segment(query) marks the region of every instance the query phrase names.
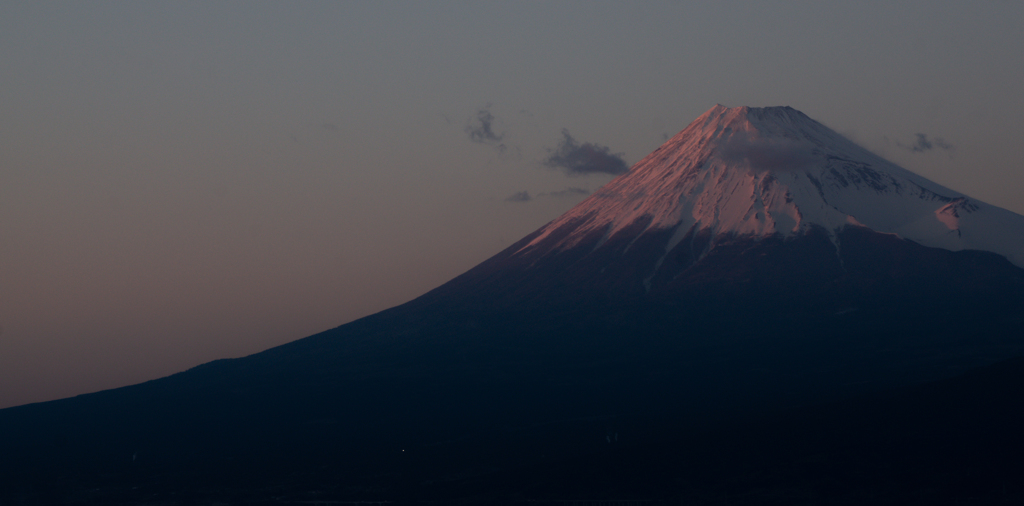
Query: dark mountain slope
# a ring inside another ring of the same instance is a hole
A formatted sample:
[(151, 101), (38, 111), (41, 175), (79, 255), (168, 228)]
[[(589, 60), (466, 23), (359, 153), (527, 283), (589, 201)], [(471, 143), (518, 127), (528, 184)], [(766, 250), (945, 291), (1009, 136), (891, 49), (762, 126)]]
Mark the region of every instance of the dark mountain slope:
[[(374, 476), (391, 492), (411, 473), (425, 480), (448, 480), (482, 470), (512, 470), (540, 454), (555, 461), (586, 453), (605, 438), (608, 427), (624, 426), (623, 441), (640, 444), (737, 416), (937, 378), (1021, 352), (1021, 271), (993, 254), (926, 249), (913, 243), (886, 244), (894, 239), (853, 229), (844, 239), (842, 268), (792, 260), (832, 245), (826, 240), (769, 241), (723, 248), (689, 268), (691, 291), (671, 290), (619, 298), (554, 298), (549, 304), (495, 305), (482, 289), (473, 297), (442, 297), (447, 286), (419, 300), (318, 335), (242, 359), (217, 361), (170, 377), (136, 386), (0, 411), (7, 490), (53, 490), (54, 483), (64, 483), (69, 496), (108, 480), (114, 488), (150, 483), (160, 491), (209, 487), (245, 489), (292, 475), (332, 469), (355, 489)], [(779, 256), (793, 264), (776, 272), (761, 265)], [(840, 278), (821, 277), (822, 270)]]

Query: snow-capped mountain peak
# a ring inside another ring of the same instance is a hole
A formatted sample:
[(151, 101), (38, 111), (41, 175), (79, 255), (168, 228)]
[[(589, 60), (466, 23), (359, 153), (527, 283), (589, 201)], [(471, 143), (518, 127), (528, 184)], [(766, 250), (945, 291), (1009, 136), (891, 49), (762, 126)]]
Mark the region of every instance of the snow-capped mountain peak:
[(638, 237), (653, 232), (673, 231), (664, 246), (667, 253), (688, 234), (709, 231), (716, 242), (738, 238), (793, 237), (821, 228), (833, 238), (845, 226), (858, 226), (908, 239), (926, 246), (952, 250), (975, 249), (995, 252), (1024, 268), (1024, 217), (984, 203), (930, 181), (877, 156), (791, 107), (733, 108), (716, 105), (630, 169), (564, 215), (548, 224), (515, 254), (528, 254), (536, 249), (561, 250), (578, 246), (586, 238), (602, 235), (594, 249), (624, 233)]

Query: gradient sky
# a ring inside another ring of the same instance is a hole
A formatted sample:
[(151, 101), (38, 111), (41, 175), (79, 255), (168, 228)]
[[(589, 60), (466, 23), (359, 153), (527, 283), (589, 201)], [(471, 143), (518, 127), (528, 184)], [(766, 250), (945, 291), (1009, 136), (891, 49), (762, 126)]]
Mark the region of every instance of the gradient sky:
[(413, 298), (464, 271), (570, 208), (612, 176), (565, 170), (545, 163), (568, 148), (590, 147), (635, 163), (716, 103), (732, 106), (790, 105), (912, 171), (984, 201), (1024, 214), (1024, 39), (1022, 2), (812, 2), (584, 2), (76, 2), (1, 2), (0, 12), (0, 407), (69, 396), (161, 377), (218, 358), (243, 356), (327, 329)]

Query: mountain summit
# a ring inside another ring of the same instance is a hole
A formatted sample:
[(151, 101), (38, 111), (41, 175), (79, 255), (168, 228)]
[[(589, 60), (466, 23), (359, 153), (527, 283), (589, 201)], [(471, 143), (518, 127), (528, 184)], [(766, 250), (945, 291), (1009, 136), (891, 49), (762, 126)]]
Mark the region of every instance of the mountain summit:
[[(888, 244), (875, 251), (886, 257), (894, 247), (935, 248), (951, 252), (990, 252), (1024, 268), (1024, 216), (982, 202), (926, 179), (881, 158), (790, 107), (732, 108), (716, 105), (630, 169), (561, 216), (467, 274), (456, 284), (472, 283), (473, 276), (490, 283), (501, 277), (503, 287), (522, 286), (521, 296), (539, 286), (561, 291), (559, 298), (596, 290), (613, 299), (628, 294), (689, 290), (697, 283), (705, 285), (756, 278), (791, 291), (788, 280), (802, 272), (807, 280), (846, 280), (863, 286), (863, 281), (851, 280), (850, 266), (857, 266), (866, 242)], [(735, 256), (740, 251), (767, 257), (780, 248), (794, 250), (771, 261), (754, 261)], [(911, 261), (906, 253), (898, 255), (910, 264), (933, 263), (934, 255)], [(835, 292), (835, 283), (817, 290)], [(912, 276), (931, 278), (930, 274), (918, 272)], [(876, 255), (871, 262), (886, 262)]]
[(1024, 267), (1024, 217), (984, 203), (937, 184), (886, 161), (790, 107), (732, 108), (716, 105), (620, 177), (544, 228), (514, 254), (528, 256), (535, 250), (571, 248), (585, 243), (595, 248), (624, 237), (634, 242), (645, 235), (671, 231), (663, 248), (667, 256), (686, 236), (708, 232), (716, 241), (740, 238), (793, 237), (817, 228), (834, 238), (848, 224), (898, 236), (926, 246), (956, 251), (967, 249), (992, 251), (1005, 256), (1018, 267)]

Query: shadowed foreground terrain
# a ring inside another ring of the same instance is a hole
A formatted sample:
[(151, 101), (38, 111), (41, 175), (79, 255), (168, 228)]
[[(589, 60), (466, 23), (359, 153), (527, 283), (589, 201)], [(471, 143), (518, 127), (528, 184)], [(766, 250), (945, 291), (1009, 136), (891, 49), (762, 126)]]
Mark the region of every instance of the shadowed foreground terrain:
[[(21, 454), (22, 465), (4, 468), (2, 504), (306, 504), (347, 504), (351, 501), (389, 501), (393, 504), (571, 504), (573, 500), (634, 500), (638, 504), (1016, 504), (1024, 500), (1024, 406), (1024, 359), (1014, 359), (941, 381), (829, 403), (778, 409), (717, 424), (686, 423), (676, 419), (625, 416), (576, 421), (523, 431), (528, 434), (495, 433), (467, 444), (419, 445), (385, 459), (368, 459), (362, 469), (353, 469), (328, 454), (312, 458), (304, 451), (301, 462), (286, 448), (277, 448), (275, 462), (232, 458), (209, 460), (192, 469), (147, 465), (144, 457), (97, 475), (83, 469), (60, 476), (39, 475), (48, 466)], [(550, 446), (576, 446), (577, 455), (569, 457), (530, 455), (496, 441), (526, 436), (550, 440)], [(509, 453), (505, 462), (473, 454), (482, 448)], [(453, 471), (448, 466), (475, 459), (484, 465)]]

